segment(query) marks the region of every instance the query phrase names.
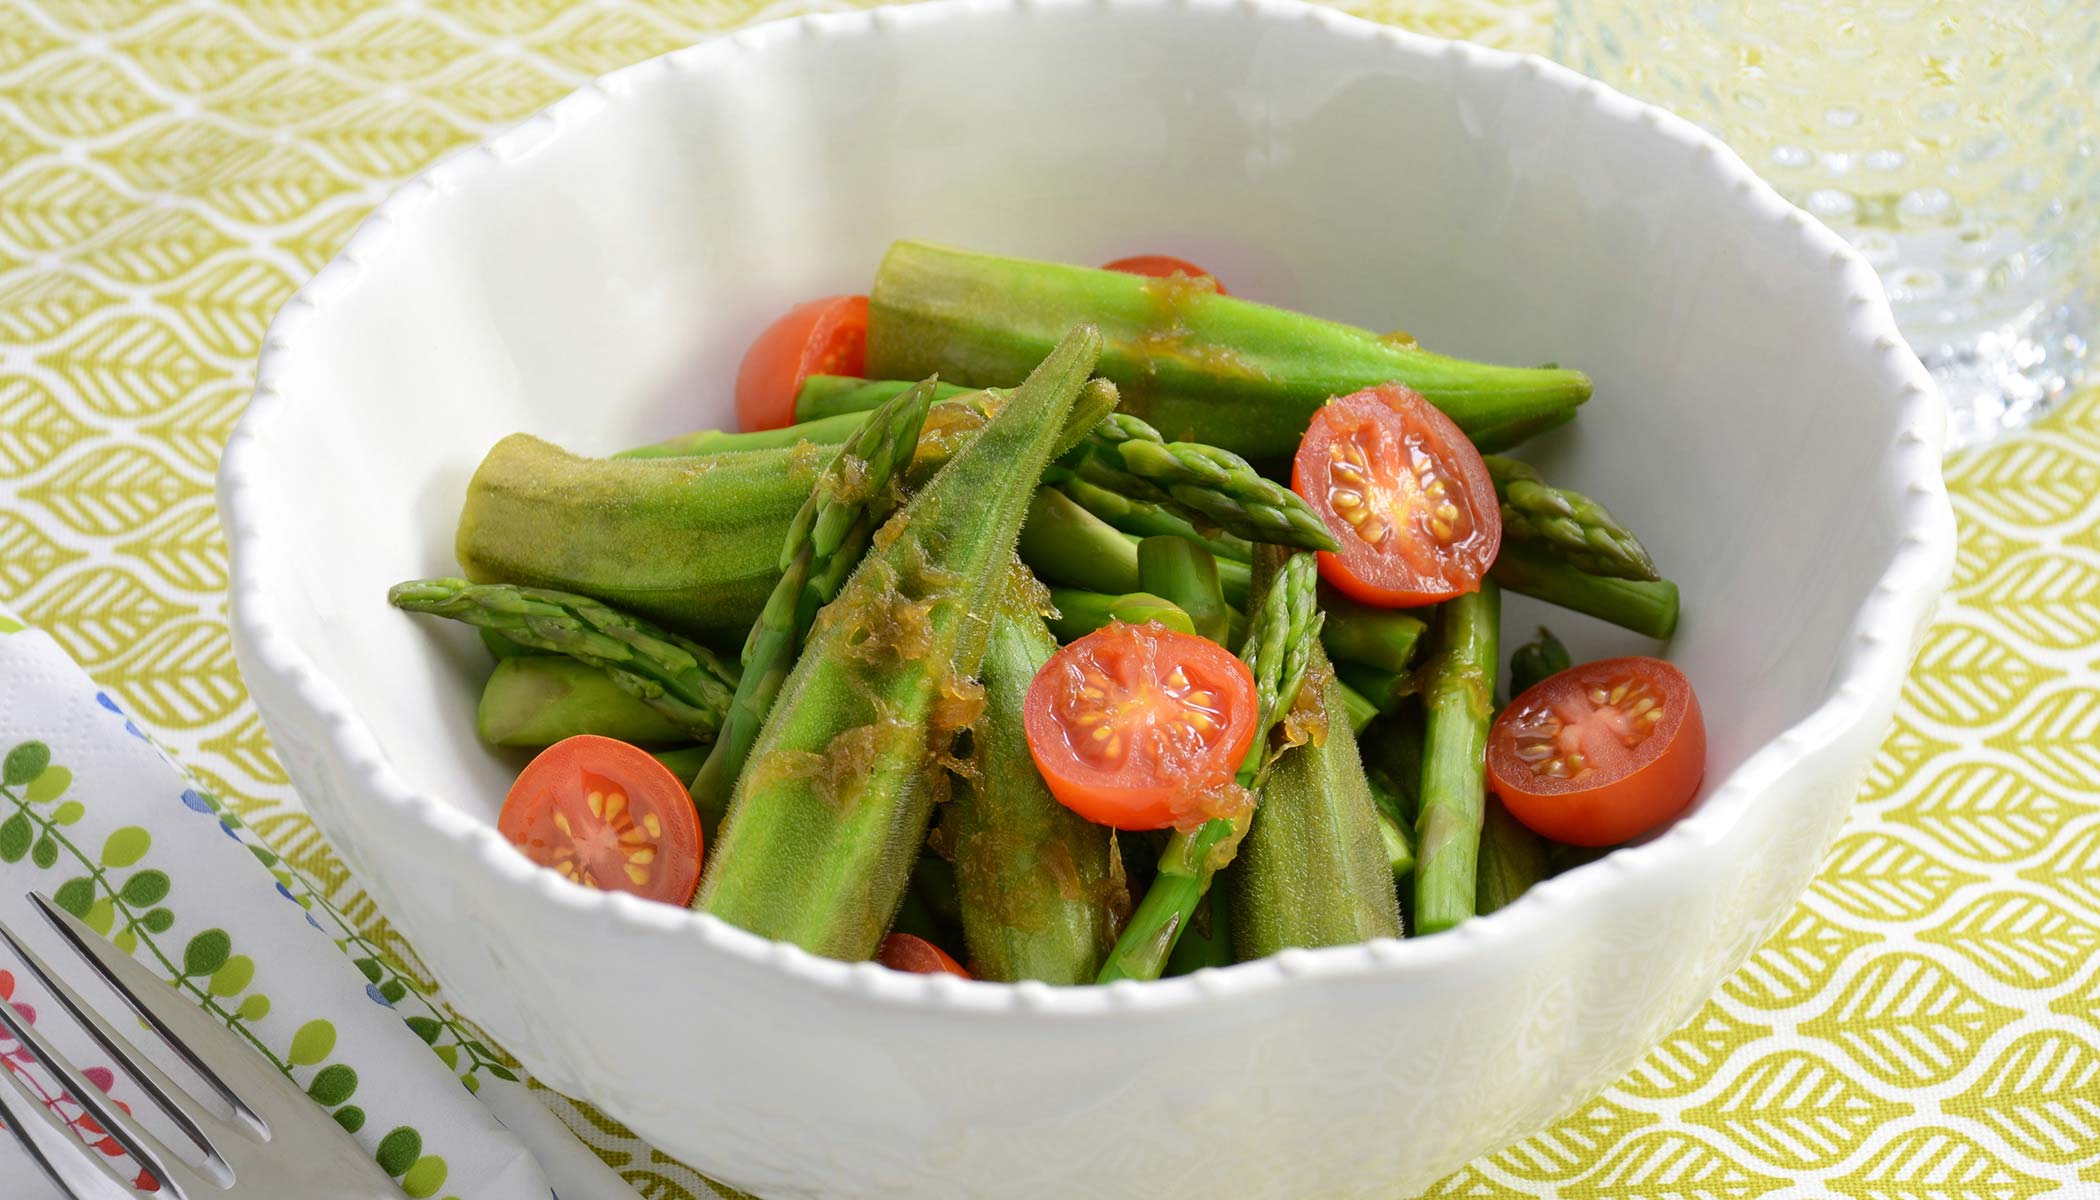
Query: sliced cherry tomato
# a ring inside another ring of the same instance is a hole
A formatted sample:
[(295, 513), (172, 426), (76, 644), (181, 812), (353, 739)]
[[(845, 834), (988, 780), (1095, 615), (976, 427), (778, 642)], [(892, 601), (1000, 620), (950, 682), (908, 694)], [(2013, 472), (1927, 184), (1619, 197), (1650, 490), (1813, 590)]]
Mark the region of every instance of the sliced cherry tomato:
[(1168, 278), (1178, 274), (1191, 278), (1208, 278), (1219, 295), (1230, 294), (1214, 274), (1184, 259), (1168, 255), (1147, 254), (1120, 258), (1105, 264), (1102, 269), (1136, 275), (1160, 278)]
[(685, 784), (647, 753), (625, 742), (597, 735), (576, 735), (545, 749), (525, 768), (512, 787), (499, 814), (498, 830), (530, 859), (588, 888), (621, 891), (682, 906), (692, 898), (700, 876), (703, 837)]
[(876, 961), (894, 970), (925, 974), (947, 973), (968, 979), (973, 977), (956, 960), (937, 946), (914, 935), (903, 933), (892, 933), (885, 937), (878, 950)]
[(1246, 665), (1215, 642), (1152, 622), (1141, 626), (1116, 621), (1060, 649), (1034, 677), (1024, 704), (1024, 727), (1034, 761), (1055, 798), (1088, 820), (1122, 829), (1145, 830), (1192, 824), (1230, 809), (1236, 802), (1230, 784), (1253, 739), (1256, 713), (1254, 678)]
[(1519, 695), (1496, 719), (1490, 734), (1486, 760), (1492, 787), (1515, 818), (1546, 838), (1573, 845), (1604, 846), (1623, 842), (1665, 824), (1692, 800), (1704, 775), (1706, 738), (1702, 714), (1690, 683), (1673, 664), (1649, 657), (1623, 657), (1587, 663), (1549, 677)]
[(865, 373), (868, 298), (860, 294), (825, 297), (795, 306), (760, 334), (740, 363), (734, 399), (740, 428), (746, 431), (777, 429), (795, 423), (795, 402), (804, 380), (811, 374), (860, 376)]
[(1496, 556), (1501, 540), (1501, 516), (1492, 481), (1477, 450), (1449, 418), (1413, 390), (1387, 383), (1331, 401), (1315, 415), (1293, 461), (1292, 487), (1322, 518), (1341, 549), (1317, 554), (1322, 577), (1352, 598), (1382, 607), (1414, 607), (1474, 591)]

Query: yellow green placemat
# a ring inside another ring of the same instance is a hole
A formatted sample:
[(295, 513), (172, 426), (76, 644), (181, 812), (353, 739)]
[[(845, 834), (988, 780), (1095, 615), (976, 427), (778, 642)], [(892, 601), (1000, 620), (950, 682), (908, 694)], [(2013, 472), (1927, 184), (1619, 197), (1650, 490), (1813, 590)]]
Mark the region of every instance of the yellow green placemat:
[[(799, 10), (742, 0), (570, 4), (563, 0), (469, 0), (431, 5), (370, 0), (84, 0), (36, 5), (0, 0), (0, 593), (151, 723), (376, 942), (414, 962), (303, 816), (238, 679), (225, 625), (226, 555), (209, 494), (217, 454), (248, 393), (255, 351), (270, 315), (393, 185), (493, 126), (527, 114), (596, 74), (750, 20)], [(1842, 1196), (1958, 1200), (2100, 1193), (2100, 498), (2100, 393), (2090, 393), (2039, 429), (1951, 465), (1962, 539), (1955, 590), (1926, 646), (1858, 810), (1806, 901), (1720, 996), (1630, 1076), (1558, 1125), (1445, 1181), (1436, 1195), (1695, 1199)], [(1340, 7), (1421, 30), (1542, 51), (1551, 1), (1365, 0)], [(706, 1182), (585, 1107), (549, 1097), (558, 1113), (651, 1199), (708, 1195)]]

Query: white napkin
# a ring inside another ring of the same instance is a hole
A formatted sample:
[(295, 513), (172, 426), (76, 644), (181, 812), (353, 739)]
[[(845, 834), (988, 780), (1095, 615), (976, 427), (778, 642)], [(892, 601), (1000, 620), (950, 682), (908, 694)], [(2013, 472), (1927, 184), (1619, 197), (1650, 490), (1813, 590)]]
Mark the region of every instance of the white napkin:
[[(111, 937), (266, 1055), (336, 1116), (412, 1197), (445, 1200), (549, 1200), (553, 1178), (572, 1200), (633, 1200), (634, 1194), (545, 1113), (494, 1051), (417, 989), (228, 809), (192, 778), (51, 640), (0, 609), (0, 917), (62, 973), (77, 961), (24, 899), (31, 890), (46, 895)], [(129, 1103), (137, 1091), (0, 948), (0, 1001), (14, 1004), (115, 1099)], [(8, 1135), (0, 1135), (0, 1196), (7, 1200), (56, 1200), (58, 1194)], [(0, 1030), (0, 1063), (19, 1072), (27, 1056)], [(49, 1104), (78, 1129), (82, 1111), (61, 1094)], [(83, 1136), (117, 1160), (122, 1150), (89, 1127)], [(108, 1013), (114, 1004), (95, 984), (81, 990)], [(32, 1085), (49, 1097), (56, 1088), (32, 1071)], [(125, 1161), (112, 1163), (128, 1177), (137, 1167)], [(526, 1142), (549, 1164), (544, 1174)]]

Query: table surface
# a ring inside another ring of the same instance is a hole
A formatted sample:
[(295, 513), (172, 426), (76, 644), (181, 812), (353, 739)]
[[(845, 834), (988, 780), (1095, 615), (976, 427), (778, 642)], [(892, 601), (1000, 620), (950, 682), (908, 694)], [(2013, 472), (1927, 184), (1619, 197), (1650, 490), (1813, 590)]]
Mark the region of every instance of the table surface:
[[(0, 598), (55, 636), (106, 687), (151, 724), (302, 872), (418, 976), (415, 961), (303, 815), (237, 674), (226, 627), (227, 556), (210, 497), (215, 459), (252, 386), (252, 363), (269, 317), (393, 186), (450, 150), (551, 101), (594, 75), (747, 21), (798, 10), (746, 0), (384, 2), (380, 0), (0, 0)], [(1954, 584), (1852, 818), (1807, 898), (1717, 998), (1625, 1079), (1555, 1126), (1441, 1183), (1433, 1196), (1962, 1198), (2100, 1195), (2100, 429), (2100, 392), (2088, 392), (2037, 429), (1949, 463), (1961, 543)], [(1341, 7), (1423, 31), (1542, 52), (1552, 4), (1472, 0), (1374, 0)], [(651, 1200), (713, 1195), (709, 1183), (584, 1106), (547, 1094), (553, 1109)]]

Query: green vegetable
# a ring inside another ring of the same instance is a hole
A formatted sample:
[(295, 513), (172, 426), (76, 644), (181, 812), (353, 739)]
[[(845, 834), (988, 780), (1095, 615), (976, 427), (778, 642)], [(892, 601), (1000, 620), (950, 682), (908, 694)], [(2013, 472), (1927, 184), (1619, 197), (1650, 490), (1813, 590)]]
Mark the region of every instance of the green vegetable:
[(1129, 902), (1112, 859), (1112, 835), (1056, 802), (1034, 766), (1023, 723), (1024, 701), (1035, 674), (1058, 648), (1039, 613), (1041, 586), (1016, 567), (1021, 576), (997, 612), (981, 670), (986, 710), (975, 731), (975, 773), (956, 779), (943, 828), (952, 831), (961, 920), (975, 977), (999, 982), (1033, 979), (1059, 985), (1091, 982), (1114, 935), (1116, 915)]
[[(993, 419), (884, 526), (858, 570), (818, 620), (749, 757), (695, 904), (752, 932), (832, 957), (863, 960), (873, 954), (901, 901), (945, 775), (941, 767), (955, 734), (975, 721), (982, 693), (973, 680), (987, 649), (990, 623), (983, 619), (1006, 585), (1005, 571), (1040, 471), (1067, 441), (1065, 426), (1100, 351), (1100, 334), (1082, 326), (1065, 338)], [(1075, 414), (1090, 425), (1103, 410)]]
[(1049, 620), (1049, 628), (1059, 642), (1071, 642), (1113, 622), (1141, 625), (1155, 621), (1179, 632), (1194, 633), (1193, 622), (1186, 612), (1160, 596), (1139, 592), (1111, 596), (1077, 589), (1052, 588), (1049, 597), (1058, 614)]
[(705, 836), (713, 836), (765, 718), (819, 610), (834, 598), (868, 547), (872, 534), (901, 503), (900, 476), (913, 460), (922, 424), (935, 392), (930, 379), (885, 401), (833, 456), (789, 528), (778, 557), (782, 575), (744, 644), (741, 677), (708, 760), (691, 781), (690, 790)]
[[(1335, 670), (1342, 681), (1381, 713), (1395, 712), (1414, 692), (1415, 682), (1411, 674), (1394, 672), (1352, 661), (1336, 661)], [(1323, 646), (1332, 654), (1330, 639), (1323, 638)]]
[(703, 744), (672, 749), (653, 751), (650, 755), (664, 766), (675, 776), (681, 779), (688, 779), (698, 769), (708, 753), (708, 747)]
[(1360, 742), (1375, 794), (1391, 802), (1390, 811), (1408, 833), (1411, 845), (1415, 822), (1418, 816), (1422, 770), (1424, 722), (1420, 704), (1411, 700), (1376, 721)]
[(1505, 543), (1525, 546), (1548, 558), (1555, 558), (1589, 574), (1631, 580), (1660, 580), (1660, 575), (1644, 546), (1602, 505), (1581, 493), (1548, 485), (1537, 471), (1526, 463), (1495, 455), (1483, 457), (1499, 497)]
[(1083, 509), (1060, 490), (1045, 487), (1034, 494), (1018, 544), (1021, 557), (1043, 582), (1110, 595), (1140, 591), (1136, 540), (1122, 534)]
[(936, 372), (959, 383), (987, 386), (1011, 384), (1074, 322), (1094, 322), (1107, 338), (1098, 371), (1124, 390), (1125, 407), (1172, 438), (1199, 441), (1258, 459), (1282, 459), (1293, 453), (1313, 413), (1331, 397), (1394, 380), (1411, 385), (1471, 432), (1571, 411), (1590, 394), (1590, 381), (1579, 372), (1490, 366), (1435, 355), (1359, 328), (1219, 295), (1207, 281), (1153, 279), (1100, 270), (971, 253), (921, 242), (893, 243), (871, 288), (866, 367), (873, 376), (917, 377)]
[(1218, 558), (1245, 562), (1251, 560), (1253, 543), (1231, 534), (1200, 532), (1196, 525), (1163, 506), (1133, 498), (1072, 476), (1055, 485), (1082, 508), (1122, 532), (1139, 537), (1177, 535), (1198, 542)]
[(938, 937), (928, 939), (944, 947), (962, 945), (962, 911), (956, 866), (929, 845), (921, 852), (910, 873), (906, 894), (923, 906), (932, 919), (939, 933)]
[(1540, 682), (1571, 667), (1572, 660), (1565, 646), (1544, 626), (1537, 628), (1534, 639), (1517, 647), (1510, 655), (1508, 693), (1512, 700)]
[(523, 646), (491, 628), (482, 627), (477, 629), (477, 634), (492, 657), (499, 661), (515, 657), (544, 655), (546, 652)]
[(484, 688), (477, 712), (477, 728), (480, 738), (489, 745), (541, 748), (573, 735), (594, 734), (645, 746), (691, 743), (694, 731), (658, 711), (615, 683), (604, 670), (557, 654), (528, 654), (499, 660)]
[(1549, 875), (1546, 845), (1539, 836), (1515, 820), (1497, 798), (1490, 797), (1487, 801), (1481, 833), (1476, 898), (1477, 912), (1483, 916), (1508, 905), (1531, 886)]
[(521, 645), (565, 655), (602, 671), (619, 688), (696, 737), (711, 737), (718, 728), (737, 682), (737, 673), (703, 646), (583, 596), (545, 589), (471, 583), (460, 579), (437, 579), (396, 584), (388, 593), (390, 603), (406, 611), (442, 616), (498, 631)]
[(1088, 439), (1059, 462), (1060, 468), (1083, 480), (1133, 498), (1183, 509), (1183, 515), (1248, 540), (1322, 550), (1339, 548), (1320, 517), (1293, 491), (1260, 475), (1240, 456), (1211, 446), (1190, 442), (1167, 442), (1152, 427), (1127, 414), (1116, 414), (1096, 428)]
[(1320, 603), (1327, 616), (1322, 642), (1330, 656), (1393, 673), (1409, 672), (1427, 626), (1419, 617), (1397, 610), (1377, 608), (1348, 599), (1332, 589), (1322, 587)]
[(1452, 927), (1474, 914), (1477, 866), (1485, 795), (1485, 745), (1494, 707), (1500, 591), (1486, 580), (1479, 591), (1443, 602), (1439, 609), (1437, 643), (1422, 688), (1426, 716), (1417, 839), (1414, 911), (1418, 933), (1435, 933)]
[(1281, 753), (1261, 787), (1260, 799), (1230, 872), (1233, 907), (1232, 925), (1236, 957), (1242, 961), (1264, 957), (1287, 947), (1352, 944), (1374, 938), (1401, 936), (1400, 917), (1392, 864), (1379, 832), (1379, 815), (1343, 710), (1339, 686), (1316, 648), (1307, 687), (1319, 687), (1310, 739)]
[(471, 480), (456, 537), (456, 553), (466, 577), (479, 582), (506, 582), (581, 594), (686, 633), (744, 635), (779, 579), (778, 552), (789, 524), (807, 500), (820, 463), (788, 450), (657, 460), (584, 459), (522, 433), (505, 438), (490, 451)]
[(1504, 545), (1488, 577), (1509, 590), (1597, 618), (1656, 639), (1668, 639), (1676, 630), (1679, 608), (1678, 586), (1669, 581), (1633, 581), (1592, 575), (1524, 547)]
[(649, 445), (617, 452), (613, 457), (617, 459), (648, 459), (698, 456), (791, 448), (804, 441), (822, 447), (843, 444), (865, 424), (867, 413), (853, 412), (768, 430), (745, 431), (701, 430)]
[(1573, 421), (1577, 412), (1571, 408), (1533, 417), (1524, 417), (1469, 432), (1468, 436), (1478, 451), (1484, 455), (1506, 451), (1547, 432)]
[(1402, 888), (1411, 888), (1410, 878), (1414, 865), (1414, 850), (1404, 826), (1381, 806), (1377, 815), (1381, 842), (1397, 891)]
[(1337, 679), (1335, 685), (1340, 695), (1344, 712), (1352, 734), (1361, 734), (1380, 714), (1379, 708), (1361, 693)]
[[(1262, 603), (1250, 615), (1250, 632), (1239, 654), (1254, 674), (1257, 706), (1256, 735), (1235, 781), (1252, 792), (1270, 758), (1269, 731), (1294, 705), (1316, 649), (1320, 620), (1317, 604), (1317, 575), (1311, 554), (1297, 553), (1284, 558), (1264, 583)], [(1249, 825), (1246, 813), (1207, 820), (1193, 831), (1174, 831), (1160, 855), (1158, 872), (1106, 961), (1097, 982), (1158, 978), (1182, 930), (1189, 924), (1216, 871), (1230, 861)], [(1259, 557), (1272, 561), (1279, 548), (1269, 547)]]
[[(802, 424), (838, 415), (871, 411), (914, 384), (911, 380), (871, 380), (854, 377), (826, 375), (810, 375), (805, 378), (795, 401), (795, 422)], [(971, 390), (955, 384), (941, 383), (935, 387), (935, 402), (943, 401)]]
[(1218, 873), (1223, 878), (1215, 879), (1203, 903), (1199, 905), (1189, 926), (1178, 938), (1162, 973), (1162, 977), (1185, 975), (1204, 968), (1229, 966), (1234, 962), (1230, 891), (1226, 883), (1231, 878), (1232, 869), (1229, 865)]
[(1195, 634), (1223, 644), (1231, 626), (1232, 611), (1226, 604), (1219, 581), (1216, 562), (1208, 550), (1184, 538), (1166, 535), (1146, 538), (1138, 544), (1139, 581), (1146, 590), (1173, 604), (1186, 614)]

